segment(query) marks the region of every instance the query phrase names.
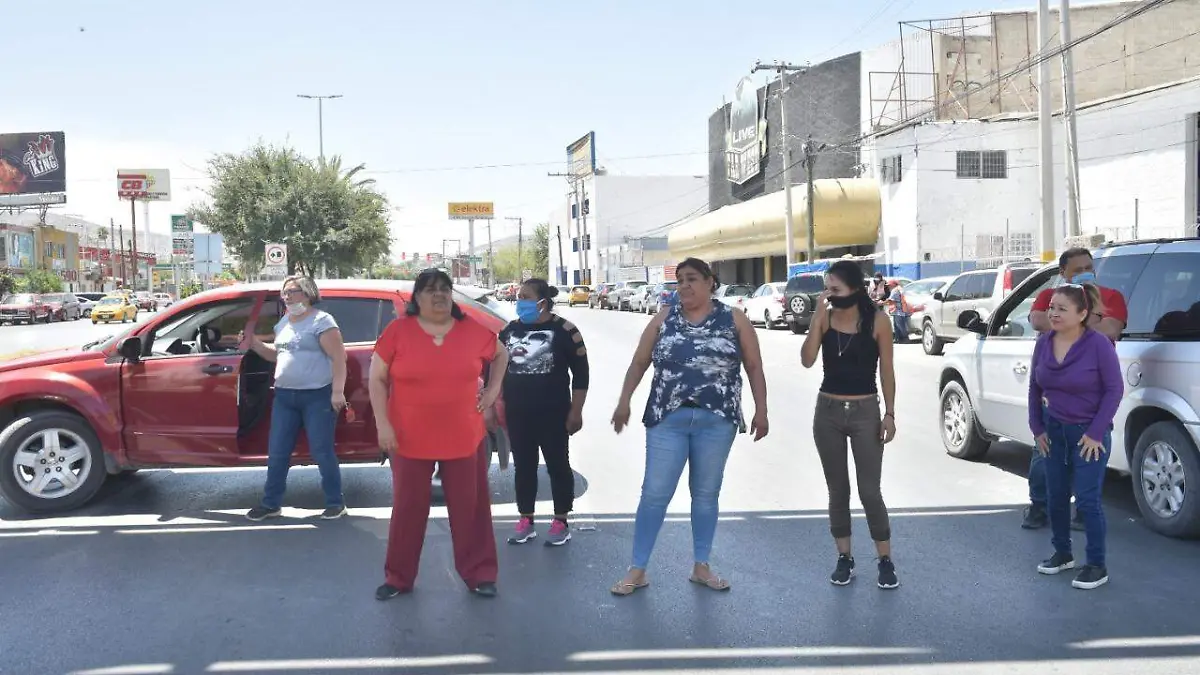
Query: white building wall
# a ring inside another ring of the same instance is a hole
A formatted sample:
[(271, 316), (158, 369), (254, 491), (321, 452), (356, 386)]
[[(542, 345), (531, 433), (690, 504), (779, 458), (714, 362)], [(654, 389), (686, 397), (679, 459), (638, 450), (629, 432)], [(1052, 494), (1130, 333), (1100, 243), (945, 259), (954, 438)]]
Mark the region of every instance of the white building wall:
[[(882, 183), (882, 223), (880, 245), (894, 274), (912, 277), (949, 274), (1010, 259), (1039, 258), (1040, 207), (1036, 118), (1010, 121), (931, 123), (908, 127), (875, 139), (862, 154), (873, 176), (882, 178), (881, 165), (889, 157), (900, 155), (903, 166), (902, 181)], [(1082, 234), (1102, 233), (1110, 240), (1193, 235), (1197, 221), (1197, 114), (1200, 110), (1200, 80), (1087, 107), (1079, 112), (1077, 123), (1079, 141), (1081, 226)], [(1006, 150), (1008, 179), (961, 179), (956, 177), (956, 152), (970, 150)], [(1054, 159), (1056, 237), (1060, 245), (1066, 232), (1065, 157), (1061, 119), (1056, 119)]]
[[(664, 237), (670, 225), (703, 212), (707, 209), (708, 191), (707, 176), (625, 176), (603, 175), (593, 177), (583, 184), (590, 207), (585, 230), (590, 237), (592, 247), (584, 251), (584, 269), (591, 269), (591, 283), (617, 280), (617, 270), (621, 267), (623, 250), (628, 255), (629, 240), (645, 237)], [(555, 279), (554, 271), (559, 268), (558, 237), (560, 226), (567, 284), (573, 284), (576, 271), (580, 269), (580, 256), (573, 246), (579, 224), (571, 220), (569, 206), (565, 203), (551, 212), (550, 278)]]

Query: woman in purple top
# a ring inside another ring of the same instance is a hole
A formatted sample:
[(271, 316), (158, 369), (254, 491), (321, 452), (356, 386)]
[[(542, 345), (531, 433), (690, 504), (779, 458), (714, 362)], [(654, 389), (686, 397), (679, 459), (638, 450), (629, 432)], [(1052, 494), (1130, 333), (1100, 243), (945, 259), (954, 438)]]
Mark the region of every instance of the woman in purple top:
[(1086, 536), (1086, 563), (1071, 585), (1083, 589), (1094, 589), (1108, 582), (1105, 555), (1106, 526), (1101, 501), (1101, 491), (1111, 448), (1111, 428), (1123, 391), (1119, 362), (1112, 341), (1087, 325), (1090, 313), (1101, 305), (1099, 291), (1096, 286), (1067, 284), (1058, 288), (1053, 295), (1048, 313), (1051, 330), (1039, 336), (1034, 352), (1028, 404), (1030, 428), (1036, 438), (1037, 450), (1047, 458), (1048, 508), (1055, 554), (1038, 566), (1039, 573), (1052, 575), (1075, 567), (1070, 534), (1070, 501), (1073, 489), (1078, 512), (1083, 514)]

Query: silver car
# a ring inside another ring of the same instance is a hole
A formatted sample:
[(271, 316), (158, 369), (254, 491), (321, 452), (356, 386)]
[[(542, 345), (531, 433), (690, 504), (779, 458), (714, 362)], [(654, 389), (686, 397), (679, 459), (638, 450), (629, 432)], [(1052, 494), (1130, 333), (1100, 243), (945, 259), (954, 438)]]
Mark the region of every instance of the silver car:
[[(1100, 284), (1122, 292), (1129, 308), (1129, 321), (1117, 348), (1126, 385), (1123, 399), (1115, 417), (1109, 468), (1132, 477), (1135, 497), (1147, 526), (1163, 534), (1178, 537), (1200, 536), (1200, 363), (1200, 239), (1110, 245), (1095, 250), (1095, 269)], [(992, 441), (1005, 438), (1032, 445), (1033, 439), (1028, 426), (1027, 390), (1036, 335), (1027, 318), (1037, 293), (1058, 283), (1057, 266), (1050, 265), (1037, 270), (997, 305), (986, 321), (970, 309), (958, 319), (965, 336), (947, 349), (939, 382), (941, 438), (949, 455), (973, 459), (986, 453)]]
[(998, 268), (972, 271), (960, 274), (943, 289), (934, 293), (919, 324), (925, 352), (930, 355), (940, 355), (945, 345), (964, 336), (967, 332), (957, 326), (957, 319), (964, 311), (974, 310), (986, 319), (994, 308), (1011, 292), (1040, 267), (1040, 263), (1005, 263)]

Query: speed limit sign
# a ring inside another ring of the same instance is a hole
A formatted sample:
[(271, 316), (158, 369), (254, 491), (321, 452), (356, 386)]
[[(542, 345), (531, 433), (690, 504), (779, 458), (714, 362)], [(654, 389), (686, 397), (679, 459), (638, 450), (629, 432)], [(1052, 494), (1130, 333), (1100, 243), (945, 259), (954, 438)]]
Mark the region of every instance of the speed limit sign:
[(287, 267), (287, 245), (278, 243), (267, 243), (265, 250), (265, 261), (267, 266), (272, 267)]

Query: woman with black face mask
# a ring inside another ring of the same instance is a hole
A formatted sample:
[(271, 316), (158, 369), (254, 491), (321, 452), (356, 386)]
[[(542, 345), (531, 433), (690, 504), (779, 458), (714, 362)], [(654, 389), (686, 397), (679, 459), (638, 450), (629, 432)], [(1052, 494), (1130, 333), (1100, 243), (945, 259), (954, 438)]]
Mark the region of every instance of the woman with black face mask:
[[(866, 289), (865, 273), (852, 261), (839, 261), (830, 266), (802, 352), (802, 365), (810, 369), (821, 354), (824, 373), (814, 420), (814, 438), (829, 491), (830, 528), (839, 557), (830, 581), (837, 586), (849, 585), (856, 565), (851, 550), (850, 478), (847, 462), (847, 440), (853, 453), (858, 490), (879, 558), (877, 586), (884, 589), (895, 589), (899, 584), (891, 557), (889, 518), (880, 488), (884, 445), (893, 439), (896, 431), (894, 412), (895, 386), (892, 325), (885, 312), (879, 311)], [(876, 373), (882, 386), (885, 410), (881, 416)]]

